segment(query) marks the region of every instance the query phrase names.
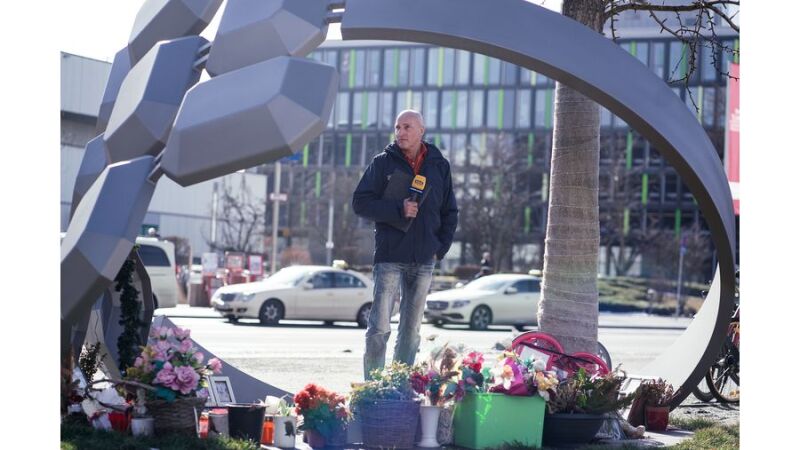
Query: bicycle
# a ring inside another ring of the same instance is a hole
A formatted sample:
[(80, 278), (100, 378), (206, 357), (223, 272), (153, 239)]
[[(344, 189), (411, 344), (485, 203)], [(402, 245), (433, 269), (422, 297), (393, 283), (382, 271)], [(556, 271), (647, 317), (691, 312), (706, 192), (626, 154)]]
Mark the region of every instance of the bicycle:
[(739, 403), (740, 380), (739, 375), (740, 358), (739, 349), (739, 308), (738, 306), (729, 325), (727, 334), (718, 358), (706, 374), (705, 379), (712, 395), (721, 402), (728, 403)]
[(590, 375), (605, 375), (610, 372), (611, 360), (609, 353), (602, 344), (598, 342), (598, 355), (586, 352), (578, 352), (571, 354), (565, 353), (563, 348), (554, 337), (546, 333), (535, 331), (530, 331), (518, 335), (512, 342), (510, 350), (522, 358), (529, 357), (545, 361), (545, 370), (557, 369), (565, 372), (570, 376), (582, 368)]

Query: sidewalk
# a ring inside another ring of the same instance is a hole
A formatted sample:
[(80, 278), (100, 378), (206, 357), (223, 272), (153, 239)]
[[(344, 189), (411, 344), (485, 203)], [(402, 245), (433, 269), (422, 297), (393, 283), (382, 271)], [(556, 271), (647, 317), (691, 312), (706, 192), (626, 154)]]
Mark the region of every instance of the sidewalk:
[[(647, 329), (658, 329), (681, 330), (686, 329), (693, 319), (682, 317), (669, 317), (653, 315), (649, 315), (642, 313), (617, 313), (601, 312), (599, 315), (599, 328), (608, 328)], [(184, 304), (180, 304), (173, 308), (162, 308), (155, 311), (154, 316), (160, 315), (164, 315), (171, 318), (198, 318), (221, 319), (221, 316), (210, 307), (194, 307)]]

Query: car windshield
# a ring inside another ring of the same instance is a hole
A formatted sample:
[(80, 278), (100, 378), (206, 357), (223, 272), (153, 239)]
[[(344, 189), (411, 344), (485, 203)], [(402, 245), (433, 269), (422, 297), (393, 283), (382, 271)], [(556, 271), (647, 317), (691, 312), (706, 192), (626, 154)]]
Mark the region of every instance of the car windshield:
[(476, 280), (472, 281), (465, 285), (462, 289), (467, 290), (479, 290), (498, 291), (502, 289), (503, 287), (509, 283), (509, 280), (507, 279), (488, 276), (489, 277), (483, 277)]
[(288, 267), (280, 270), (265, 280), (265, 283), (295, 286), (299, 284), (311, 270), (307, 267), (295, 266), (293, 267)]

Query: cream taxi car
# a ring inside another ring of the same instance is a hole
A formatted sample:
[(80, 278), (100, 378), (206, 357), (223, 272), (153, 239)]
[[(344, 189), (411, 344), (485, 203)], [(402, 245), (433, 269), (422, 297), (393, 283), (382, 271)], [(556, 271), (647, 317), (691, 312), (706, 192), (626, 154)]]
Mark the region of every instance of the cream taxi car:
[(426, 299), (425, 316), (428, 321), (436, 326), (449, 323), (456, 324), (468, 324), (471, 329), (484, 330), (490, 325), (511, 325), (520, 330), (526, 325), (537, 324), (537, 313), (540, 296), (540, 278), (529, 275), (507, 274), (496, 274), (484, 276), (470, 282), (462, 287), (429, 294)]
[(212, 307), (224, 317), (234, 322), (241, 318), (258, 318), (262, 324), (274, 325), (285, 319), (296, 320), (321, 320), (329, 324), (335, 321), (355, 321), (361, 328), (366, 327), (372, 302), (373, 285), (371, 280), (361, 273), (325, 266), (298, 265), (284, 268), (263, 281), (223, 286), (214, 293), (211, 300)]

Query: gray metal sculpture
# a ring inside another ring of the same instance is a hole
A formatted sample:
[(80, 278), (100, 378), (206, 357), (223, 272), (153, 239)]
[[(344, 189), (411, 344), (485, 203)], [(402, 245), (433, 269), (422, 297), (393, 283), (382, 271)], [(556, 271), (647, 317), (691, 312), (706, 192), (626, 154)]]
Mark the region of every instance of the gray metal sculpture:
[[(297, 149), (321, 132), (329, 116), (336, 89), (336, 72), (311, 61), (292, 58), (312, 50), (326, 26), (319, 21), (342, 22), (343, 39), (379, 39), (421, 42), (484, 53), (542, 73), (586, 95), (615, 113), (657, 146), (691, 189), (709, 225), (718, 254), (719, 267), (703, 309), (679, 340), (644, 370), (641, 376), (666, 378), (676, 385), (695, 387), (720, 347), (732, 309), (734, 294), (734, 219), (730, 192), (717, 154), (701, 125), (661, 79), (612, 42), (568, 18), (522, 0), (357, 0), (339, 1), (229, 0), (216, 40), (207, 58), (201, 55), (195, 66), (208, 62), (207, 69), (221, 76), (193, 87), (184, 98), (163, 153), (150, 161), (149, 176), (110, 177), (109, 168), (141, 164), (142, 158), (108, 167), (84, 198), (62, 246), (62, 330), (80, 320), (116, 271), (132, 245), (130, 230), (101, 216), (91, 217), (93, 210), (117, 212), (137, 227), (142, 218), (141, 201), (111, 205), (99, 199), (131, 196), (118, 183), (131, 181), (141, 200), (145, 197), (143, 183), (154, 183), (163, 172), (184, 186), (256, 164), (272, 161)], [(159, 40), (194, 34), (218, 1), (196, 2), (206, 7), (192, 10), (199, 21), (188, 27), (185, 15), (173, 16), (187, 1), (147, 1), (139, 15), (128, 47), (134, 64)], [(153, 154), (148, 139), (136, 138), (134, 155)], [(690, 389), (680, 389), (672, 404), (677, 406), (688, 394)], [(118, 104), (131, 101), (125, 88), (120, 86)], [(248, 389), (263, 391), (265, 385), (254, 383)], [(275, 39), (255, 44), (249, 39)], [(102, 229), (102, 233), (89, 232), (90, 227)]]

